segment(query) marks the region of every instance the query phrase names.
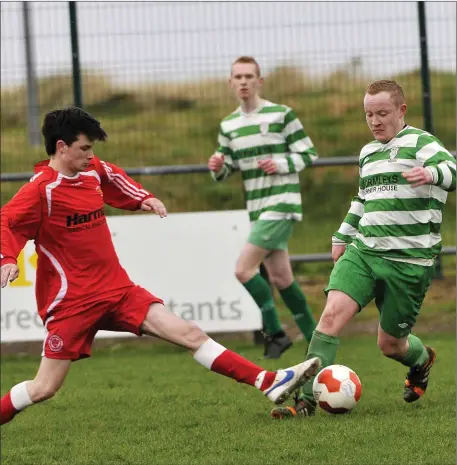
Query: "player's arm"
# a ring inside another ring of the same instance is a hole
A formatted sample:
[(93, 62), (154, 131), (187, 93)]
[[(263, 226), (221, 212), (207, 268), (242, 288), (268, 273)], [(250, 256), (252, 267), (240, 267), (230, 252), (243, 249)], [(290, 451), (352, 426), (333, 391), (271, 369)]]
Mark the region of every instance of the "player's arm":
[(1, 239), (0, 243), (1, 287), (5, 287), (8, 281), (12, 281), (17, 278), (18, 274), (17, 263), (17, 257), (28, 241), (35, 238), (41, 221), (41, 203), (39, 189), (38, 185), (34, 183), (28, 183), (22, 187), (12, 199), (1, 209), (0, 216), (1, 227), (0, 236)]
[(289, 152), (284, 160), (275, 160), (279, 173), (283, 174), (300, 172), (305, 168), (311, 165), (319, 157), (311, 139), (305, 132), (303, 126), (293, 110), (289, 109), (285, 116), (283, 133)]
[(239, 169), (237, 162), (233, 159), (233, 153), (230, 147), (230, 139), (220, 130), (218, 137), (218, 147), (215, 153), (209, 158), (208, 165), (213, 181), (222, 181), (226, 179), (235, 171)]
[(358, 233), (358, 226), (364, 212), (364, 197), (363, 192), (360, 188), (358, 195), (353, 198), (351, 202), (350, 208), (341, 225), (338, 230), (332, 235), (332, 244), (337, 245), (343, 245), (350, 244)]
[(456, 190), (456, 159), (445, 148), (438, 139), (429, 135), (422, 135), (419, 139), (419, 149), (416, 153), (416, 159), (422, 162), (423, 168), (417, 167), (403, 173), (403, 176), (415, 187), (425, 184), (431, 184), (439, 187), (446, 191), (451, 192)]
[(364, 196), (363, 192), (359, 187), (359, 194), (352, 199), (350, 208), (341, 225), (338, 230), (332, 235), (332, 258), (335, 263), (343, 254), (348, 244), (352, 243), (358, 232), (358, 228), (361, 217), (362, 218), (364, 211)]
[(102, 190), (105, 203), (116, 208), (125, 210), (134, 211), (139, 210), (154, 211), (161, 216), (166, 216), (166, 211), (162, 202), (151, 193), (144, 189), (142, 185), (131, 178), (126, 174), (124, 170), (114, 164), (97, 159), (95, 159), (96, 169), (100, 176)]

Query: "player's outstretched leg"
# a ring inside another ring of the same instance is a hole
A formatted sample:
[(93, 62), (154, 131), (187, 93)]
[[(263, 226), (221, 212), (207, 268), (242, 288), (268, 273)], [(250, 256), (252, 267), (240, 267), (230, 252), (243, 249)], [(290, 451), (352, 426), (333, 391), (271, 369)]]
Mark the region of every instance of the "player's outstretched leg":
[(61, 386), (68, 372), (70, 365), (70, 360), (56, 360), (43, 358), (36, 376), (34, 380), (29, 381), (25, 381), (16, 385), (6, 394), (1, 398), (0, 413), (0, 424), (2, 425), (11, 421), (16, 415), (29, 406), (51, 398)]
[(202, 365), (215, 372), (234, 379), (239, 382), (251, 385), (262, 391), (270, 400), (276, 404), (281, 404), (295, 391), (303, 385), (308, 380), (317, 374), (320, 367), (320, 362), (318, 358), (313, 358), (292, 367), (275, 371), (267, 371), (234, 352), (227, 349), (223, 346), (209, 338), (204, 341), (199, 348), (194, 354), (194, 359)]
[(223, 346), (210, 338), (196, 325), (180, 318), (168, 310), (160, 303), (153, 303), (150, 307), (141, 329), (144, 333), (158, 337), (183, 347), (191, 351), (196, 361), (210, 370), (238, 381), (255, 387), (264, 393), (272, 402), (279, 404), (283, 402), (310, 378), (316, 375), (320, 367), (320, 361), (316, 358), (312, 358), (292, 367), (275, 371), (268, 371)]

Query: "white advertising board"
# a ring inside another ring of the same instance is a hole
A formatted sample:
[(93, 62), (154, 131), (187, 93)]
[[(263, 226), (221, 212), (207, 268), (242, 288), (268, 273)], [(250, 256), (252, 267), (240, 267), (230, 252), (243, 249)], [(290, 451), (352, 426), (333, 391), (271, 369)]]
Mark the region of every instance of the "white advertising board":
[[(231, 332), (257, 330), (261, 328), (261, 314), (253, 300), (234, 275), (236, 261), (249, 233), (249, 220), (246, 210), (233, 211), (171, 214), (165, 219), (149, 214), (110, 217), (106, 218), (113, 236), (113, 241), (121, 263), (134, 281), (162, 299), (169, 309), (183, 318), (194, 322), (207, 332)], [(34, 292), (36, 256), (33, 242), (29, 242), (19, 256), (20, 278), (1, 291), (1, 342), (44, 340), (44, 328), (37, 312)], [(122, 337), (130, 334), (100, 331), (96, 337)]]

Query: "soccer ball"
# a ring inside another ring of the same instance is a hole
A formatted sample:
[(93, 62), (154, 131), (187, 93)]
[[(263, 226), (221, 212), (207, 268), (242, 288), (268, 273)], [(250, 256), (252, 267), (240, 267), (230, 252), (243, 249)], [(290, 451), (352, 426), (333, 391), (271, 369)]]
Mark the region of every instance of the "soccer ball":
[(360, 380), (356, 373), (348, 367), (341, 365), (332, 365), (324, 368), (318, 373), (313, 382), (313, 395), (318, 405), (324, 410), (330, 413), (335, 414), (348, 413), (353, 409), (361, 397), (362, 387)]

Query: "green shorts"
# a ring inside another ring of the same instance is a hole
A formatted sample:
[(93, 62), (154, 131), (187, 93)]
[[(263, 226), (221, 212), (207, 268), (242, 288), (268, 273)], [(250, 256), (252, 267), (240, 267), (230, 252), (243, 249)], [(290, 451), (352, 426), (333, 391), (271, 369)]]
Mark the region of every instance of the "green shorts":
[(428, 267), (389, 260), (362, 252), (353, 246), (348, 246), (344, 254), (336, 263), (331, 274), (328, 286), (325, 290), (326, 295), (331, 290), (339, 290), (348, 295), (358, 303), (361, 309), (374, 299), (380, 314), (380, 326), (388, 334), (399, 339), (408, 335), (415, 323), (426, 293), (434, 274), (434, 266)]
[(293, 231), (294, 221), (292, 220), (258, 220), (253, 223), (250, 234), (248, 238), (248, 242), (264, 249), (271, 250), (287, 250), (289, 241)]

